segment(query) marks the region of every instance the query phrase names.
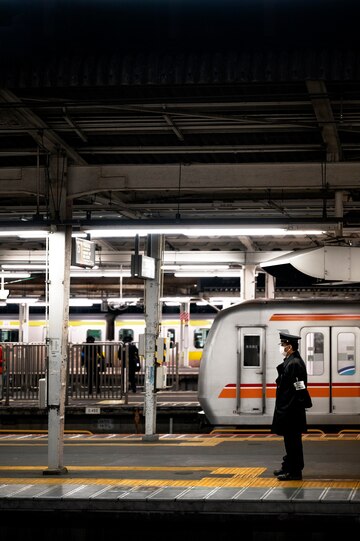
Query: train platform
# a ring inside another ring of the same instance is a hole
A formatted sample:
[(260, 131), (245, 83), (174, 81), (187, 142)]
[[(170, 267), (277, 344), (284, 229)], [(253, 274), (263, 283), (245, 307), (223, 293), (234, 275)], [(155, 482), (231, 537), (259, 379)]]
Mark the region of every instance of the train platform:
[[(104, 539), (111, 529), (128, 527), (136, 536), (153, 534), (157, 539), (182, 539), (198, 531), (213, 539), (225, 534), (228, 527), (232, 525), (256, 540), (299, 538), (324, 539), (337, 532), (360, 532), (360, 430), (346, 429), (334, 435), (313, 428), (303, 437), (305, 464), (302, 481), (280, 482), (272, 473), (279, 467), (284, 452), (282, 438), (265, 429), (247, 430), (219, 428), (208, 434), (159, 434), (149, 442), (140, 434), (93, 434), (89, 432), (66, 432), (64, 438), (64, 465), (68, 472), (57, 476), (47, 474), (47, 432), (0, 431), (0, 534), (20, 538), (24, 528), (38, 539), (53, 537), (54, 541), (68, 535), (68, 539)], [(49, 516), (53, 522), (48, 531)]]

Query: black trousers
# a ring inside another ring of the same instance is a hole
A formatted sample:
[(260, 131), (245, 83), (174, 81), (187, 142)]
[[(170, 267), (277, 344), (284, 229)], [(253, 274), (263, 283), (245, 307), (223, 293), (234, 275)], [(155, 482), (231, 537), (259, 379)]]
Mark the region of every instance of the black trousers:
[(294, 432), (288, 432), (283, 435), (286, 454), (283, 458), (282, 469), (287, 472), (292, 474), (301, 473), (304, 467), (303, 449), (302, 440), (302, 433)]

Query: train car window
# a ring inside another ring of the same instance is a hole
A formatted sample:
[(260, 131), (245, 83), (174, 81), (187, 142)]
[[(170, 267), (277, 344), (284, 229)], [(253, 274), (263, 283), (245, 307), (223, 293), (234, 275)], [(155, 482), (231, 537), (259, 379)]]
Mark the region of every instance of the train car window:
[(86, 338), (90, 336), (92, 336), (94, 337), (96, 341), (101, 341), (101, 330), (97, 329), (88, 329), (86, 332)]
[(209, 329), (205, 328), (200, 328), (195, 331), (194, 332), (194, 347), (197, 349), (203, 349), (205, 344), (205, 342), (209, 332)]
[(337, 337), (337, 368), (338, 374), (346, 376), (355, 374), (356, 367), (355, 366), (355, 335), (350, 332), (340, 332)]
[(17, 330), (4, 329), (0, 329), (0, 342), (18, 342), (19, 340), (19, 331)]
[(124, 338), (130, 336), (132, 341), (134, 340), (134, 331), (131, 329), (127, 328), (123, 328), (119, 330), (119, 341), (124, 341)]
[(260, 367), (260, 336), (252, 335), (244, 335), (243, 352), (244, 350), (244, 367)]
[(167, 337), (169, 338), (170, 342), (170, 348), (173, 348), (175, 344), (175, 329), (171, 328), (170, 327), (167, 331)]
[(324, 372), (324, 337), (323, 333), (319, 332), (310, 332), (306, 334), (305, 347), (305, 361), (307, 369), (308, 375), (322, 375)]

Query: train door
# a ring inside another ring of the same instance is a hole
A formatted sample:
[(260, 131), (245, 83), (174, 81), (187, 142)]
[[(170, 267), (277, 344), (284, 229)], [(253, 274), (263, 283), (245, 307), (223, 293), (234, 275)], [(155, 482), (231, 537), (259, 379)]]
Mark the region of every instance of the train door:
[(265, 381), (264, 377), (265, 371), (265, 329), (258, 327), (239, 327), (238, 332), (238, 367), (236, 397), (236, 409), (238, 413), (262, 414), (264, 411), (264, 389)]
[(331, 352), (332, 364), (331, 368), (332, 378), (332, 382), (331, 405), (333, 413), (338, 414), (359, 413), (360, 409), (360, 398), (358, 376), (359, 370), (360, 348), (360, 330), (356, 327), (333, 327), (331, 333)]
[(330, 340), (330, 329), (327, 327), (306, 327), (301, 330), (300, 353), (306, 365), (308, 377), (308, 389), (312, 399), (313, 405), (310, 413), (329, 413), (330, 409), (330, 384), (331, 380), (330, 375), (330, 348), (329, 344)]

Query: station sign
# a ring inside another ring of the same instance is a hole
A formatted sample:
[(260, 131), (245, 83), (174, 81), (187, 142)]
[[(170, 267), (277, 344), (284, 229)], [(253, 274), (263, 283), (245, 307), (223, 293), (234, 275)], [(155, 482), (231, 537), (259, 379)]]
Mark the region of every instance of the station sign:
[(71, 264), (77, 266), (84, 268), (91, 268), (95, 266), (95, 242), (80, 238), (73, 238)]
[(140, 278), (149, 279), (155, 279), (155, 259), (144, 255), (135, 254), (131, 256), (131, 276)]

